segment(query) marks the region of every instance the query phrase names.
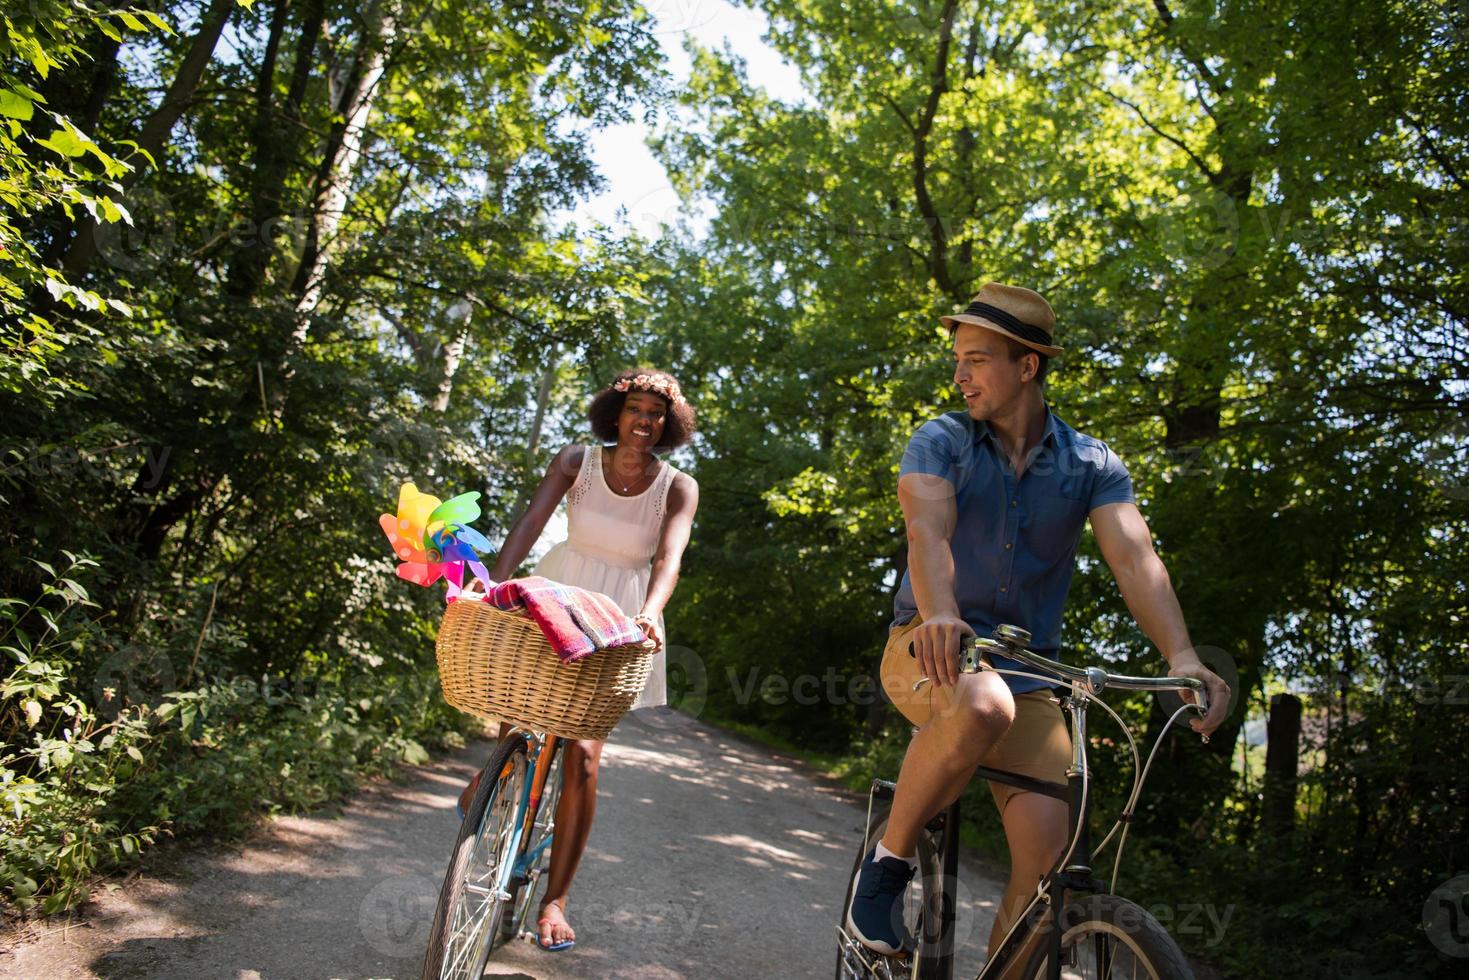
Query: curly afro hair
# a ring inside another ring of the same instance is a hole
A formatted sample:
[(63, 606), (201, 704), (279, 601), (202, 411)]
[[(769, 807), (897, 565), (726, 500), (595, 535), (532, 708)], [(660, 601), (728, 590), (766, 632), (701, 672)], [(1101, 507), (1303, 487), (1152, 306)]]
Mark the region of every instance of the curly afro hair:
[[(618, 420), (628, 393), (614, 388), (621, 381), (631, 382), (640, 376), (650, 379), (659, 387), (679, 393), (680, 388), (673, 376), (665, 372), (648, 369), (631, 369), (618, 374), (607, 387), (594, 396), (586, 412), (594, 435), (605, 444), (615, 443), (618, 438)], [(693, 407), (682, 397), (672, 400), (662, 391), (655, 390), (650, 386), (640, 385), (629, 389), (633, 391), (646, 391), (661, 396), (669, 404), (663, 432), (655, 448), (665, 450), (685, 445), (691, 440), (696, 429), (696, 416)]]

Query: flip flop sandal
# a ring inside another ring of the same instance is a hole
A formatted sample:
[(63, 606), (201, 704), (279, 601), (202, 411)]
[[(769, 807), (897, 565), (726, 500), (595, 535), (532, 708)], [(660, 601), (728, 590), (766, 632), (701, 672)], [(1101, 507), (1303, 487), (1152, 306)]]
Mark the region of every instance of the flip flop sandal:
[[(535, 945), (548, 952), (558, 952), (570, 949), (576, 944), (574, 939), (555, 941), (548, 944), (542, 943), (540, 926), (550, 919), (543, 917), (537, 920), (537, 929), (534, 939)], [(565, 912), (562, 908), (561, 913), (564, 919)]]

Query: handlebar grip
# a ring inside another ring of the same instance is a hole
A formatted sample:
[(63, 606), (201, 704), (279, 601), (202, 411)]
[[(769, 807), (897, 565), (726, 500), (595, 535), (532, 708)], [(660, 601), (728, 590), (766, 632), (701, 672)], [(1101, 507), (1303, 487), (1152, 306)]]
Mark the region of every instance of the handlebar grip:
[(1202, 687), (1194, 692), (1196, 702), (1196, 706), (1201, 717), (1208, 714), (1209, 707), (1209, 703), (1207, 687)]

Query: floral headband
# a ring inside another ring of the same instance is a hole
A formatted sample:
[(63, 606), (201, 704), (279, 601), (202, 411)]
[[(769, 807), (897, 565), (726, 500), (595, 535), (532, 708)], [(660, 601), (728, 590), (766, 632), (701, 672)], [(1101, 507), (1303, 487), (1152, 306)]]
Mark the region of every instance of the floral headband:
[(620, 392), (639, 391), (655, 393), (665, 398), (674, 404), (682, 404), (684, 401), (679, 384), (670, 377), (643, 373), (633, 377), (620, 379), (612, 385), (612, 390)]

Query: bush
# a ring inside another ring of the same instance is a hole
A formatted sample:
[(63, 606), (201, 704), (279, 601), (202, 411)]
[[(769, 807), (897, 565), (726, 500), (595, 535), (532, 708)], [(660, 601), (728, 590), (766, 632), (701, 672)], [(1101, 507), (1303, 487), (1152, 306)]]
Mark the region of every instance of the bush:
[[(35, 600), (0, 598), (0, 648), (14, 664), (0, 689), (0, 730), (6, 747), (0, 761), (0, 892), (16, 909), (58, 913), (86, 900), (91, 878), (134, 861), (161, 836), (238, 835), (263, 814), (298, 812), (350, 794), (363, 776), (389, 773), (399, 762), (423, 763), (430, 747), (459, 745), (473, 723), (443, 703), (432, 663), (409, 660), (372, 673), (320, 670), (291, 679), (219, 677), (143, 700), (135, 695), (172, 669), (162, 659), (106, 656), (128, 646), (103, 628), (81, 579), (98, 564), (68, 553), (64, 570), (36, 562), (48, 578)], [(92, 674), (79, 665), (102, 663)]]

